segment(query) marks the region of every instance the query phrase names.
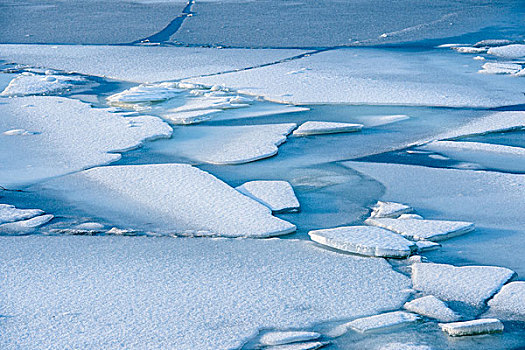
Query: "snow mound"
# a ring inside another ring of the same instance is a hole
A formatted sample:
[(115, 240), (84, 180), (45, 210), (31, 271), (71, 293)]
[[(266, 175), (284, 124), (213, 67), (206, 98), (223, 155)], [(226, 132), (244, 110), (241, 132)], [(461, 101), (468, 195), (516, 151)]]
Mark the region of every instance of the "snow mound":
[(35, 209), (19, 209), (12, 205), (4, 204), (0, 204), (0, 224), (2, 224), (17, 221), (30, 219), (37, 216), (44, 214), (43, 210)]
[(471, 266), (457, 267), (445, 264), (425, 263), (417, 263), (412, 266), (412, 279), (414, 289), (421, 291), (425, 293), (434, 295), (446, 301), (460, 301), (478, 307), (482, 306), (485, 301), (491, 297), (510, 279), (514, 276), (514, 271), (505, 268), (490, 266)]
[(416, 322), (421, 318), (415, 314), (402, 311), (394, 311), (396, 312), (391, 312), (357, 319), (346, 324), (346, 326), (356, 331), (363, 333), (371, 332), (376, 331), (380, 331), (391, 328), (404, 326)]
[(525, 281), (517, 281), (506, 284), (502, 288), (488, 303), (489, 306), (488, 315), (497, 315), (503, 319), (516, 320), (525, 322)]
[(520, 59), (525, 58), (525, 44), (513, 44), (510, 45), (495, 47), (489, 49), (488, 54), (507, 59)]
[(86, 84), (87, 80), (81, 77), (76, 76), (56, 75), (37, 75), (30, 73), (23, 73), (12, 79), (7, 87), (0, 93), (0, 96), (24, 96), (31, 95), (50, 94), (65, 91), (72, 88), (76, 85)]
[(266, 346), (275, 345), (281, 345), (293, 343), (310, 341), (315, 340), (321, 337), (321, 334), (316, 332), (300, 331), (274, 331), (272, 332), (268, 332), (263, 335), (259, 338), (259, 343)]
[(310, 231), (309, 235), (313, 241), (330, 247), (349, 252), (369, 256), (399, 258), (404, 258), (410, 255), (416, 248), (414, 242), (408, 241), (401, 236), (390, 231), (379, 228), (367, 226), (346, 226), (335, 228)]
[(22, 234), (30, 232), (52, 220), (54, 216), (49, 214), (43, 215), (34, 217), (30, 219), (18, 221), (2, 224), (0, 226), (0, 234)]
[(296, 197), (292, 187), (287, 181), (250, 181), (236, 188), (236, 190), (268, 207), (274, 212), (281, 212), (299, 209), (300, 205)]
[(308, 121), (298, 127), (293, 133), (294, 136), (304, 136), (326, 134), (341, 133), (352, 132), (356, 132), (361, 130), (363, 126), (362, 124), (358, 124), (335, 122)]
[(416, 242), (417, 250), (419, 252), (424, 252), (433, 250), (437, 249), (441, 247), (442, 246), (438, 243), (430, 241), (421, 240)]
[(503, 331), (504, 327), (503, 323), (497, 319), (479, 319), (470, 321), (447, 323), (440, 323), (439, 325), (444, 332), (451, 336), (466, 336), (484, 334), (494, 333)]
[(465, 234), (474, 230), (474, 224), (468, 222), (456, 221), (434, 220), (408, 219), (373, 218), (370, 218), (365, 221), (366, 224), (387, 229), (400, 234), (410, 239), (417, 240), (425, 240), (438, 241), (454, 237)]
[(392, 202), (388, 202), (378, 201), (376, 205), (372, 209), (371, 217), (378, 218), (387, 218), (396, 217), (402, 214), (408, 213), (414, 210), (409, 206), (404, 204)]
[(458, 321), (461, 316), (456, 313), (448, 307), (445, 303), (434, 296), (430, 295), (413, 300), (404, 304), (404, 308), (409, 311), (428, 317), (433, 318), (441, 322), (451, 322)]
[(479, 73), (490, 74), (517, 74), (522, 68), (522, 66), (518, 64), (510, 63), (488, 62), (482, 65), (482, 70), (479, 71)]

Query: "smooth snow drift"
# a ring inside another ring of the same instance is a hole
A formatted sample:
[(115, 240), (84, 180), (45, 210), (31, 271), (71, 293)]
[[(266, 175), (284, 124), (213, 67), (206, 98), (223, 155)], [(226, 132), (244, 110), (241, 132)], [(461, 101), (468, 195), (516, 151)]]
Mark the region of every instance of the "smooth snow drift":
[(454, 237), (465, 234), (474, 230), (474, 224), (467, 222), (436, 220), (408, 219), (373, 218), (370, 218), (365, 221), (366, 224), (387, 229), (402, 235), (413, 240), (425, 240), (438, 241)]
[(268, 207), (274, 212), (281, 212), (294, 210), (298, 210), (300, 206), (299, 202), (296, 197), (292, 187), (287, 181), (251, 181), (243, 184), (243, 185), (236, 187), (236, 190)]

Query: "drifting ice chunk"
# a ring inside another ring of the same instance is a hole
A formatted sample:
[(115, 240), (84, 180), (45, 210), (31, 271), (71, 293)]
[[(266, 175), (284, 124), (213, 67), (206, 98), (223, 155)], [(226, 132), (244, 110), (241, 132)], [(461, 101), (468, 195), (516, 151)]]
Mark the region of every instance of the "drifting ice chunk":
[(488, 54), (508, 59), (518, 59), (525, 58), (525, 44), (513, 44), (509, 45), (491, 48), (488, 50)]
[(0, 224), (2, 224), (16, 221), (30, 219), (36, 216), (42, 215), (44, 212), (38, 209), (19, 209), (11, 205), (4, 204), (0, 204)]
[(322, 335), (316, 332), (300, 331), (284, 331), (280, 332), (277, 331), (273, 332), (269, 332), (260, 337), (259, 342), (263, 345), (281, 345), (293, 343), (310, 341), (318, 339)]
[(412, 274), (413, 288), (426, 293), (434, 295), (446, 301), (460, 301), (477, 307), (482, 306), (485, 301), (492, 296), (510, 279), (514, 276), (514, 271), (505, 268), (490, 266), (473, 266), (457, 267), (445, 264), (425, 263), (417, 263), (412, 266)]
[(45, 224), (51, 220), (54, 216), (49, 214), (47, 215), (43, 215), (39, 216), (26, 220), (7, 223), (0, 225), (0, 233), (4, 233), (13, 234), (30, 232), (36, 228), (41, 226)]
[(368, 256), (403, 258), (409, 256), (416, 248), (415, 244), (390, 231), (379, 228), (367, 226), (348, 226), (335, 228), (310, 231), (309, 234), (312, 240), (321, 244), (341, 250)]
[(497, 315), (503, 319), (514, 320), (525, 322), (525, 281), (517, 281), (504, 285), (502, 288), (488, 303), (489, 306), (488, 315)]
[(165, 83), (151, 84), (142, 84), (119, 93), (110, 96), (106, 99), (110, 105), (120, 107), (137, 109), (139, 110), (145, 106), (154, 102), (161, 102), (172, 98), (182, 93), (183, 90), (175, 83), (163, 82)]
[(413, 211), (413, 210), (410, 206), (399, 203), (391, 202), (386, 202), (378, 201), (376, 205), (372, 209), (371, 217), (380, 218), (387, 218), (396, 217), (402, 214), (407, 213)]
[(280, 212), (300, 209), (299, 208), (299, 203), (292, 187), (287, 181), (251, 181), (235, 188), (241, 193), (257, 201), (271, 209), (274, 212)]
[(400, 234), (410, 239), (417, 240), (427, 240), (438, 241), (465, 234), (474, 230), (474, 224), (468, 222), (436, 220), (406, 219), (374, 218), (370, 218), (365, 221), (366, 224), (384, 228)]
[(321, 348), (329, 344), (329, 342), (322, 342), (317, 341), (313, 342), (308, 342), (291, 344), (272, 346), (266, 347), (263, 349), (268, 350), (316, 350)]
[(485, 39), (487, 40), (482, 40), (478, 42), (473, 45), (475, 47), (495, 47), (507, 45), (512, 44), (512, 41), (504, 39)]
[(346, 324), (346, 326), (351, 328), (359, 332), (363, 333), (375, 331), (380, 331), (394, 327), (403, 326), (417, 321), (421, 318), (415, 314), (402, 311), (396, 311), (357, 319)]
[(497, 319), (477, 319), (479, 320), (466, 321), (462, 322), (446, 323), (440, 323), (439, 325), (444, 332), (451, 336), (465, 336), (483, 334), (491, 333), (502, 332), (504, 328), (503, 324)]
[(397, 218), (402, 220), (406, 219), (418, 219), (422, 220), (424, 218), (420, 215), (416, 214), (403, 214), (401, 215)]
[(358, 124), (334, 122), (309, 121), (304, 123), (296, 129), (293, 133), (293, 135), (298, 136), (304, 136), (326, 134), (352, 132), (360, 131), (364, 125)]
[(50, 94), (66, 90), (71, 88), (75, 85), (88, 83), (84, 78), (75, 76), (49, 75), (36, 75), (29, 73), (22, 73), (11, 81), (7, 87), (0, 93), (1, 96), (22, 96), (42, 94)]
[(405, 309), (412, 312), (435, 319), (442, 322), (452, 322), (460, 320), (460, 315), (459, 315), (449, 308), (447, 306), (444, 302), (434, 296), (430, 295), (420, 298), (416, 299), (406, 303), (404, 306)]
[(483, 69), (479, 71), (479, 73), (490, 74), (515, 74), (519, 72), (522, 68), (521, 65), (517, 64), (509, 63), (504, 63), (488, 62), (482, 65)]
[(417, 250), (419, 252), (424, 252), (433, 250), (437, 249), (442, 246), (438, 243), (430, 241), (421, 240), (416, 242)]
[(27, 131), (28, 130), (22, 129), (13, 129), (11, 130), (10, 130), (3, 132), (3, 135), (10, 136), (21, 136), (34, 135), (35, 133)]
[(474, 54), (487, 52), (487, 50), (486, 48), (468, 47), (452, 47), (450, 48), (460, 53)]

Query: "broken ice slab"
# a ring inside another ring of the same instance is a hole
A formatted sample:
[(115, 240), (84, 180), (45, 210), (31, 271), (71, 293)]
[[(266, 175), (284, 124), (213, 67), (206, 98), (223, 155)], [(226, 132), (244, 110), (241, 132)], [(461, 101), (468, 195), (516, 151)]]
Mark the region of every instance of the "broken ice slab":
[(305, 136), (337, 133), (356, 132), (361, 130), (363, 126), (362, 124), (358, 124), (335, 122), (313, 121), (307, 121), (298, 127), (293, 133), (294, 136)]
[(399, 215), (411, 212), (413, 209), (409, 206), (404, 204), (392, 202), (388, 202), (378, 201), (376, 205), (372, 209), (371, 217), (380, 218), (390, 218), (399, 216)]
[(417, 250), (419, 252), (424, 252), (433, 250), (437, 249), (442, 246), (438, 243), (430, 241), (422, 240), (416, 242)]
[(504, 328), (503, 323), (497, 319), (479, 319), (470, 321), (447, 323), (440, 323), (439, 325), (444, 332), (451, 336), (464, 336), (484, 334), (502, 332)]
[(22, 234), (30, 232), (43, 225), (50, 221), (55, 216), (48, 214), (34, 217), (30, 219), (19, 221), (7, 223), (0, 225), (0, 234)]
[(288, 344), (282, 345), (270, 346), (263, 348), (266, 350), (316, 350), (321, 348), (331, 343), (327, 341), (320, 342), (322, 341), (316, 341), (314, 342), (308, 342), (298, 343)]
[(479, 71), (479, 73), (490, 74), (515, 74), (519, 72), (522, 68), (522, 66), (518, 64), (510, 63), (490, 62), (486, 63), (482, 65), (482, 70)]
[(462, 317), (449, 308), (445, 303), (434, 296), (431, 295), (419, 298), (418, 298), (404, 304), (404, 308), (409, 311), (428, 317), (433, 318), (441, 322), (451, 322), (458, 321)]
[(365, 221), (366, 224), (387, 229), (400, 234), (410, 239), (417, 240), (425, 240), (438, 241), (465, 234), (474, 230), (474, 224), (469, 222), (454, 221), (436, 220), (406, 219), (374, 218), (370, 218)]
[(266, 346), (275, 345), (281, 345), (293, 343), (310, 341), (315, 340), (321, 337), (321, 334), (316, 332), (302, 331), (272, 331), (266, 333), (259, 338), (259, 343)]
[(525, 58), (525, 44), (512, 44), (510, 45), (502, 46), (490, 48), (488, 51), (488, 54), (507, 59), (520, 59)]
[(525, 281), (516, 281), (504, 285), (501, 289), (488, 303), (489, 309), (486, 315), (496, 315), (502, 319), (522, 321), (525, 322)]
[(296, 197), (292, 186), (286, 181), (251, 181), (243, 184), (243, 185), (236, 187), (236, 190), (268, 207), (274, 212), (281, 212), (298, 210), (300, 205)]
[(397, 258), (404, 258), (409, 256), (416, 248), (415, 243), (408, 240), (397, 234), (390, 231), (375, 227), (365, 226), (345, 226), (335, 228), (310, 231), (309, 234), (312, 240), (318, 243), (337, 249), (353, 253), (370, 256)]
[(458, 47), (452, 47), (450, 48), (460, 53), (472, 54), (483, 53), (487, 52), (487, 48), (472, 47), (466, 46), (462, 46)]
[(421, 318), (415, 314), (402, 311), (396, 311), (357, 319), (346, 324), (346, 326), (356, 331), (363, 333), (386, 330), (391, 328), (398, 327), (410, 324), (416, 322)]
[(0, 224), (23, 220), (30, 219), (36, 216), (41, 215), (44, 213), (42, 210), (36, 209), (19, 209), (12, 205), (4, 204), (0, 204)]
[(65, 75), (37, 75), (25, 72), (12, 79), (7, 87), (0, 93), (0, 96), (21, 96), (49, 94), (65, 91), (79, 85), (86, 84), (89, 82), (84, 78), (79, 76)]

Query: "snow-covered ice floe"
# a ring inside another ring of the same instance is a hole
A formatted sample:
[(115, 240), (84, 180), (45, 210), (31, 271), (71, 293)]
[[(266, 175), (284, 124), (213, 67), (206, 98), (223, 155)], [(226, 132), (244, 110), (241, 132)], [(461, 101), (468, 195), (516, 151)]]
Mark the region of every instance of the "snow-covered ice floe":
[(461, 46), (457, 47), (452, 47), (450, 48), (460, 53), (473, 54), (483, 53), (487, 52), (488, 49), (483, 47), (476, 47), (464, 46)]
[(311, 341), (316, 340), (321, 337), (321, 334), (316, 332), (302, 331), (272, 331), (264, 334), (259, 338), (259, 344), (266, 346), (271, 346), (288, 344), (293, 343)]
[(417, 263), (412, 265), (412, 279), (414, 289), (433, 295), (447, 301), (460, 301), (478, 307), (482, 306), (484, 302), (495, 294), (508, 281), (516, 274), (513, 271), (503, 267), (485, 266), (469, 266), (457, 267), (447, 264), (425, 263)]
[(0, 234), (10, 234), (12, 235), (28, 233), (45, 224), (52, 220), (54, 216), (50, 214), (45, 214), (47, 215), (42, 215), (34, 217), (30, 219), (1, 224), (0, 227)]
[(441, 322), (451, 322), (458, 321), (461, 316), (456, 313), (448, 307), (445, 303), (434, 296), (430, 295), (424, 297), (418, 298), (406, 303), (403, 307), (407, 310), (428, 317), (433, 318)]
[(185, 164), (157, 164), (155, 165), (120, 166), (99, 167), (47, 182), (44, 186), (80, 206), (92, 211), (98, 217), (105, 217), (108, 221), (161, 234), (195, 236), (251, 237), (256, 238), (275, 236), (293, 232), (297, 228), (288, 222), (272, 216), (269, 208), (249, 198), (207, 172)]
[(378, 201), (372, 208), (372, 212), (370, 216), (376, 218), (390, 218), (399, 216), (406, 213), (412, 212), (414, 210), (410, 206), (403, 204), (394, 202), (390, 202)]
[(86, 79), (79, 76), (49, 74), (51, 75), (36, 75), (28, 72), (24, 72), (15, 77), (9, 84), (0, 94), (0, 96), (24, 96), (31, 95), (50, 94), (65, 91), (74, 87), (88, 83)]
[(420, 240), (415, 242), (417, 247), (417, 251), (420, 252), (424, 252), (434, 250), (440, 248), (441, 246), (440, 244), (435, 242), (423, 240)]
[(422, 220), (423, 218), (422, 216), (417, 214), (411, 213), (405, 213), (407, 214), (402, 214), (397, 218), (402, 220), (407, 219), (417, 219)]
[(113, 152), (120, 152), (139, 147), (145, 140), (171, 136), (172, 128), (157, 117), (148, 116), (130, 117), (125, 118), (111, 113), (103, 109), (96, 109), (79, 101), (60, 97), (42, 96), (11, 98), (0, 104), (0, 130), (24, 129), (34, 131), (33, 135), (6, 136), (0, 133), (0, 148), (10, 150), (0, 154), (0, 186), (9, 187), (31, 183), (40, 180), (81, 170), (93, 166), (106, 164), (120, 159), (120, 154)]
[(310, 231), (309, 235), (313, 241), (337, 249), (353, 253), (370, 256), (398, 258), (405, 258), (417, 249), (415, 243), (407, 240), (401, 236), (390, 231), (375, 227), (365, 226), (345, 226), (335, 228)]
[(430, 346), (425, 344), (407, 343), (404, 343), (394, 342), (396, 343), (391, 343), (378, 347), (377, 350), (431, 350), (434, 349)]
[(296, 197), (292, 186), (286, 181), (251, 181), (243, 184), (243, 185), (236, 187), (236, 190), (268, 207), (274, 212), (281, 212), (298, 210), (300, 206), (299, 202)]
[(260, 240), (161, 238), (136, 237), (132, 239), (110, 236), (96, 238), (80, 236), (28, 236), (18, 240), (0, 236), (0, 274), (2, 278), (2, 315), (17, 315), (3, 318), (0, 348), (82, 348), (86, 346), (99, 349), (112, 348), (116, 345), (128, 348), (199, 349), (237, 349), (261, 329), (301, 329), (321, 323), (359, 317), (401, 307), (408, 297), (409, 279), (397, 272), (383, 259), (373, 259), (335, 253), (318, 247), (307, 241), (271, 239)]
[(2, 224), (17, 221), (30, 219), (37, 216), (44, 214), (43, 210), (37, 209), (19, 209), (12, 205), (4, 204), (0, 204), (0, 224)]
[(417, 314), (400, 311), (395, 311), (393, 312), (385, 313), (381, 314), (357, 319), (345, 324), (347, 328), (350, 328), (356, 331), (363, 333), (378, 331), (404, 326), (418, 321), (420, 318)]
[(315, 341), (311, 342), (307, 342), (288, 344), (282, 345), (270, 346), (263, 348), (266, 350), (316, 350), (321, 348), (329, 344), (331, 342), (323, 341)]
[(356, 132), (361, 130), (363, 126), (362, 124), (358, 124), (335, 122), (308, 121), (298, 127), (293, 133), (294, 136), (305, 136), (337, 133)]
[(525, 322), (525, 281), (516, 281), (504, 285), (500, 291), (488, 302), (489, 309), (487, 314), (491, 316), (497, 316), (500, 318), (508, 320), (516, 320)]
[(451, 336), (466, 336), (484, 334), (495, 333), (504, 331), (504, 326), (502, 322), (497, 319), (488, 318), (486, 319), (480, 319), (468, 321), (448, 323), (440, 323), (439, 325), (444, 332)]
[(478, 73), (491, 74), (517, 74), (522, 68), (522, 66), (518, 64), (512, 63), (489, 62), (483, 64), (481, 69)]
[(511, 45), (502, 46), (490, 48), (487, 53), (495, 56), (507, 59), (521, 59), (525, 58), (525, 44), (513, 44)]
[(365, 221), (366, 224), (387, 229), (402, 235), (410, 239), (417, 240), (425, 240), (438, 241), (454, 237), (465, 234), (474, 230), (474, 223), (456, 221), (434, 220), (410, 219), (373, 218), (370, 218)]

